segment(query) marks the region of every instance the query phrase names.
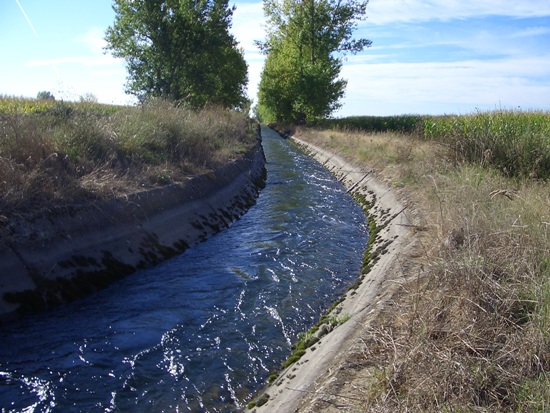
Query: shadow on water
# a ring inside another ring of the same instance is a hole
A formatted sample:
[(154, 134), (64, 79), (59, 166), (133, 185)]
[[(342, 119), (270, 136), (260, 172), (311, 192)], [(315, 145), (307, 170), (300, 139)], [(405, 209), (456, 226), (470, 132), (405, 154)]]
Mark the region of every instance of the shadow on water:
[(159, 412), (163, 411), (226, 412), (238, 410), (290, 353), (290, 346), (300, 332), (312, 326), (324, 310), (345, 291), (358, 275), (367, 238), (365, 218), (361, 210), (328, 171), (270, 130), (263, 129), (263, 144), (267, 159), (268, 181), (255, 206), (229, 229), (154, 268), (136, 273), (107, 289), (76, 303), (17, 322), (0, 332), (0, 407), (3, 412), (93, 412)]

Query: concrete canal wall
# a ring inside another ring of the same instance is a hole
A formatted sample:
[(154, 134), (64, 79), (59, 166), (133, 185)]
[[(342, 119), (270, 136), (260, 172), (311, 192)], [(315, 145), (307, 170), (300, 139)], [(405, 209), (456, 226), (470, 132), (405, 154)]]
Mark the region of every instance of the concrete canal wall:
[(257, 394), (254, 401), (255, 406), (246, 410), (255, 413), (285, 413), (290, 412), (311, 413), (316, 411), (317, 402), (331, 397), (328, 389), (335, 379), (335, 375), (347, 362), (345, 358), (349, 351), (357, 342), (358, 336), (375, 318), (404, 277), (404, 261), (415, 243), (415, 238), (409, 229), (410, 223), (407, 215), (408, 207), (395, 190), (379, 179), (375, 171), (365, 165), (353, 165), (337, 154), (332, 153), (301, 139), (297, 135), (290, 138), (307, 153), (322, 164), (333, 173), (362, 204), (376, 233), (369, 233), (371, 238), (369, 261), (356, 283), (327, 317), (347, 317), (347, 321), (335, 328), (324, 325), (319, 326), (317, 335), (320, 339), (312, 346), (307, 348), (299, 360), (281, 372), (277, 379)]
[(210, 173), (190, 178), (187, 182), (131, 194), (126, 197), (77, 205), (62, 206), (13, 219), (0, 227), (0, 321), (6, 321), (18, 315), (42, 311), (85, 296), (139, 269), (154, 265), (177, 254), (229, 226), (252, 206), (265, 182), (265, 159), (260, 140), (254, 147), (241, 158)]

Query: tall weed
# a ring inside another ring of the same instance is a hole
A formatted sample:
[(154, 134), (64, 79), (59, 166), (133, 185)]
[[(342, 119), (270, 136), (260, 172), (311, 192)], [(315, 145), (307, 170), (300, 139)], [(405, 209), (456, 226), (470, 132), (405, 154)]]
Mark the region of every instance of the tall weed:
[(424, 118), (424, 138), (442, 141), (450, 145), (457, 160), (477, 163), (494, 167), (508, 176), (522, 176), (546, 179), (550, 178), (550, 113), (544, 112), (531, 112), (498, 110), (500, 111), (480, 112), (471, 115)]

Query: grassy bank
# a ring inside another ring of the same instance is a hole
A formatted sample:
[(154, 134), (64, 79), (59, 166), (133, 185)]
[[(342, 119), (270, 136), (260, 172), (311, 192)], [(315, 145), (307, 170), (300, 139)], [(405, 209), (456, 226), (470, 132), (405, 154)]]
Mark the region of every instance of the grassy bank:
[[(527, 114), (499, 112), (444, 119), (454, 125), (450, 132), (428, 136), (419, 133), (409, 134), (306, 130), (298, 131), (301, 137), (347, 157), (354, 162), (374, 167), (387, 182), (408, 197), (421, 213), (413, 215), (415, 227), (421, 234), (422, 244), (414, 260), (416, 270), (405, 275), (408, 280), (393, 299), (396, 303), (381, 315), (377, 324), (364, 330), (353, 353), (347, 370), (346, 411), (356, 412), (405, 411), (461, 412), (472, 411), (543, 412), (550, 408), (550, 194), (547, 181), (541, 179), (546, 168), (541, 161), (517, 174), (495, 161), (496, 153), (493, 149), (488, 160), (486, 144), (531, 148), (528, 153), (546, 153), (549, 135), (533, 123), (547, 122), (548, 114)], [(457, 146), (458, 138), (466, 136), (485, 150), (472, 151), (467, 157), (462, 147)], [(524, 126), (507, 133), (505, 125), (514, 125), (516, 120)], [(489, 135), (487, 129), (506, 131)], [(513, 135), (515, 146), (508, 142)], [(476, 135), (475, 124), (480, 125)]]
[(396, 133), (405, 134), (421, 139), (438, 141), (446, 144), (451, 149), (454, 160), (486, 165), (497, 169), (508, 176), (532, 177), (546, 179), (550, 179), (550, 112), (540, 112), (513, 110), (498, 110), (467, 115), (431, 116), (408, 115), (380, 117), (371, 116), (331, 119), (320, 123), (320, 127), (340, 130), (373, 133)]
[(111, 197), (147, 188), (183, 181), (190, 175), (206, 172), (242, 154), (255, 143), (255, 128), (244, 114), (215, 108), (192, 111), (165, 101), (152, 101), (140, 107), (121, 107), (88, 103), (67, 103), (2, 97), (0, 103), (0, 208), (4, 215), (46, 206), (52, 202), (79, 202), (87, 199)]

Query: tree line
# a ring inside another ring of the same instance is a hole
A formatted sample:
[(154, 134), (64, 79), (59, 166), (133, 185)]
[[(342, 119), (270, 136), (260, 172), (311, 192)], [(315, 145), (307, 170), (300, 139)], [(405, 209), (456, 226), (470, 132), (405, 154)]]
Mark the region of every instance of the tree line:
[[(182, 102), (193, 108), (200, 108), (210, 104), (244, 110), (251, 103), (246, 95), (248, 73), (243, 51), (230, 31), (235, 6), (229, 6), (229, 0), (114, 0), (115, 22), (106, 30), (107, 51), (125, 60), (128, 73), (126, 91), (142, 100), (151, 97), (160, 97)], [(346, 81), (340, 78), (343, 58), (347, 53), (356, 53), (371, 45), (365, 38), (354, 39), (353, 34), (358, 22), (366, 18), (367, 1), (349, 0), (263, 0), (264, 12), (267, 20), (265, 40), (257, 41), (257, 45), (267, 55), (261, 77), (256, 114), (264, 121), (299, 122), (327, 117), (338, 108), (345, 91)]]

